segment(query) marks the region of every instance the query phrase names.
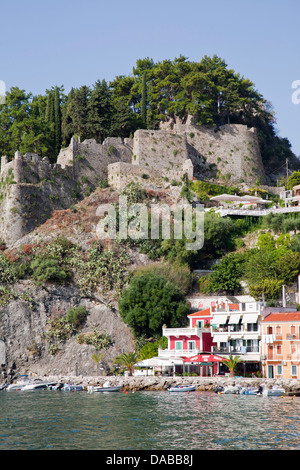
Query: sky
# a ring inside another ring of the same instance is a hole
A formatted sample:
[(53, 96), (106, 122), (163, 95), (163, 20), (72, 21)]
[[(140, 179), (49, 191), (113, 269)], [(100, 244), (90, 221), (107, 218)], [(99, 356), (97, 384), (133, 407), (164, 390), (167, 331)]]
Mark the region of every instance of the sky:
[[(299, 30), (300, 0), (212, 0), (153, 0), (147, 2), (140, 0), (114, 0), (110, 2), (102, 0), (50, 0), (15, 0), (11, 2), (0, 0), (0, 81), (4, 81), (7, 91), (14, 85), (36, 95), (56, 85), (63, 85), (66, 93), (73, 87), (91, 86), (99, 79), (112, 80), (118, 75), (130, 75), (137, 59), (148, 57), (156, 62), (166, 59), (172, 59), (184, 55), (192, 61), (201, 61), (204, 55), (222, 57), (231, 69), (253, 82), (257, 90), (273, 105), (277, 121), (276, 128), (279, 136), (288, 138), (296, 155), (300, 156), (300, 134), (299, 130), (300, 104), (296, 104), (300, 97), (300, 51)], [(291, 88), (294, 81), (297, 89)], [(293, 92), (296, 100), (292, 101)]]

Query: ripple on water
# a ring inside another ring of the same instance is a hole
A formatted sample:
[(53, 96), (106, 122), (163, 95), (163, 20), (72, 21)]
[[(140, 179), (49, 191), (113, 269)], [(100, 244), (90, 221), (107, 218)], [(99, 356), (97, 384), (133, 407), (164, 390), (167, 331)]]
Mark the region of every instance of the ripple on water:
[(222, 395), (212, 393), (170, 394), (166, 392), (137, 392), (126, 395), (119, 393), (102, 395), (95, 394), (50, 391), (27, 394), (8, 392), (0, 393), (1, 416), (0, 425), (0, 449), (102, 449), (113, 450), (124, 449), (169, 450), (240, 449), (250, 450), (269, 449), (299, 449), (300, 425), (300, 398), (262, 397)]

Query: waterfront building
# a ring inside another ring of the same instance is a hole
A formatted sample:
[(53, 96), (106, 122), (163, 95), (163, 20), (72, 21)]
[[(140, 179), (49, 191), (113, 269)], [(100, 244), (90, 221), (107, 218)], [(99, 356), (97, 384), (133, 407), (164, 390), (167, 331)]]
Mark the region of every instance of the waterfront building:
[[(255, 373), (260, 370), (260, 357), (261, 337), (260, 326), (261, 314), (264, 302), (231, 303), (227, 300), (219, 302), (212, 302), (211, 306), (201, 311), (188, 314), (189, 326), (184, 328), (168, 328), (164, 325), (162, 335), (168, 338), (168, 348), (159, 350), (158, 357), (168, 359), (174, 358), (183, 360), (183, 366), (187, 364), (191, 366), (198, 365), (201, 367), (189, 367), (189, 371), (198, 370), (199, 375), (216, 375), (225, 373), (227, 369), (218, 358), (228, 359), (230, 355), (238, 355), (240, 359), (239, 373), (243, 375)], [(210, 368), (206, 367), (204, 357), (209, 363)]]
[(211, 323), (211, 330), (213, 346), (212, 347), (212, 352), (228, 358), (231, 355), (238, 355), (240, 360), (239, 369), (242, 375), (257, 373), (260, 369), (261, 341), (261, 325), (262, 314), (265, 302), (232, 303), (226, 302), (216, 303), (211, 309), (212, 316)]
[(227, 372), (227, 368), (223, 361), (231, 356), (239, 356), (239, 361), (237, 375), (248, 376), (261, 372), (267, 378), (300, 378), (300, 312), (289, 310), (284, 307), (280, 307), (277, 312), (266, 307), (264, 302), (251, 302), (231, 303), (228, 299), (214, 302), (210, 307), (200, 311), (188, 314), (189, 323), (187, 327), (177, 328), (169, 328), (164, 324), (162, 333), (168, 340), (168, 345), (166, 349), (158, 349), (158, 357), (144, 361), (145, 365), (155, 365), (170, 374), (175, 373), (181, 374), (188, 373), (203, 376), (223, 375)]
[[(219, 367), (222, 358), (211, 355), (213, 343), (211, 332), (211, 324), (212, 316), (211, 309), (209, 308), (201, 311), (192, 313), (188, 315), (189, 322), (189, 326), (182, 328), (167, 328), (164, 324), (162, 332), (163, 336), (167, 337), (168, 341), (168, 345), (167, 349), (159, 349), (158, 357), (161, 358), (177, 359), (176, 372), (181, 373), (196, 373), (197, 375), (206, 376), (217, 375), (219, 372)], [(181, 359), (182, 363), (178, 364), (178, 359)]]
[(265, 377), (269, 378), (300, 379), (300, 312), (295, 311), (293, 312), (273, 312), (266, 316), (262, 321), (262, 364)]

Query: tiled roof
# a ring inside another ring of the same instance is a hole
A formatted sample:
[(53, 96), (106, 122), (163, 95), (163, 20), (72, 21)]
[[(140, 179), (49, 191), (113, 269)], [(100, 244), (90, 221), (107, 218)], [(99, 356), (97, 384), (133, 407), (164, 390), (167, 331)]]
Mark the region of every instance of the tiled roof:
[(298, 312), (285, 312), (271, 313), (261, 321), (266, 322), (273, 321), (277, 322), (290, 321), (300, 321), (300, 311)]
[(189, 314), (188, 317), (193, 317), (206, 316), (210, 316), (212, 315), (210, 310), (209, 308), (207, 309)]

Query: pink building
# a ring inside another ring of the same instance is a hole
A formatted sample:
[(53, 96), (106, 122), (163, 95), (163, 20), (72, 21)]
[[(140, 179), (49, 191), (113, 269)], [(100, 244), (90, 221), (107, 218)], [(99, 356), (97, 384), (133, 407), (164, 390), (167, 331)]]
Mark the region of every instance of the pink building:
[(196, 312), (188, 315), (189, 321), (189, 326), (184, 328), (171, 328), (163, 327), (162, 335), (168, 338), (168, 348), (163, 350), (159, 350), (159, 358), (173, 358), (178, 372), (189, 372), (204, 376), (209, 376), (218, 374), (221, 357), (210, 354), (214, 345), (211, 333), (211, 324), (212, 316), (211, 309), (207, 309), (202, 311)]

